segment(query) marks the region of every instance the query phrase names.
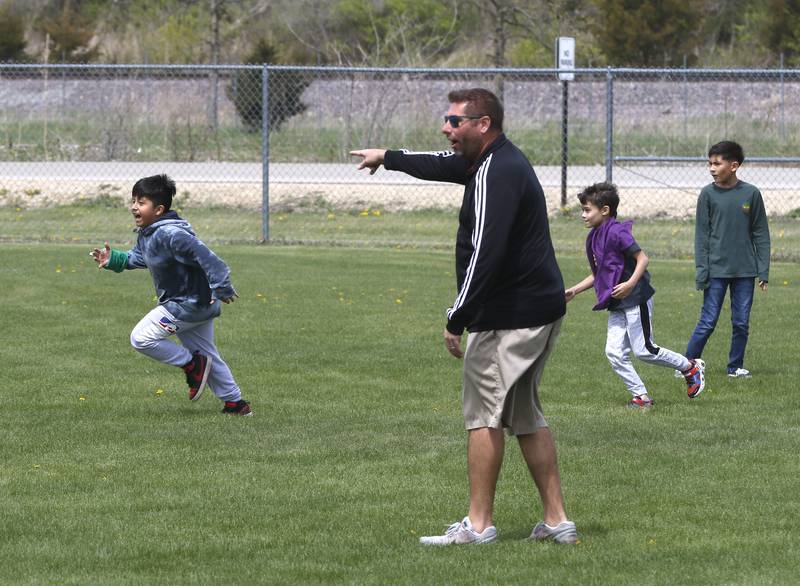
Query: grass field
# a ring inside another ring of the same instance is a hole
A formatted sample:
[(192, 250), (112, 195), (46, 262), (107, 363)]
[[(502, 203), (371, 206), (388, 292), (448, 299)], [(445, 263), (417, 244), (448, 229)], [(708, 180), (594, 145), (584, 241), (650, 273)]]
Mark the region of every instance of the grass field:
[[(120, 112), (108, 112), (88, 119), (76, 114), (62, 114), (68, 120), (0, 120), (0, 161), (93, 161), (97, 160), (152, 161), (199, 161), (256, 162), (261, 160), (261, 135), (240, 124), (222, 126), (215, 132), (208, 127), (205, 112), (188, 113), (166, 124), (125, 118)], [(723, 118), (694, 117), (659, 121), (657, 130), (651, 124), (631, 123), (618, 113), (614, 142), (616, 154), (647, 156), (701, 156), (709, 149), (709, 136), (727, 136), (744, 144), (751, 156), (793, 157), (800, 147), (797, 123), (788, 123), (781, 134), (779, 127), (753, 118), (749, 111), (743, 116), (727, 115)], [(318, 118), (296, 119), (270, 134), (270, 161), (278, 162), (351, 162), (350, 151), (369, 144), (412, 145), (419, 150), (439, 150), (447, 146), (437, 130), (442, 121), (438, 117), (420, 124), (399, 120), (376, 129), (373, 123), (361, 121), (357, 115), (350, 123), (329, 120), (321, 127)], [(556, 165), (561, 163), (561, 119), (548, 121), (517, 119), (510, 122), (508, 136), (538, 165)], [(569, 160), (572, 165), (602, 164), (605, 150), (605, 117), (599, 113), (593, 118), (572, 117), (569, 122)], [(375, 112), (366, 119), (382, 116)]]
[[(452, 249), (457, 217), (457, 210), (424, 210), (404, 212), (393, 212), (379, 209), (365, 210), (359, 208), (346, 210), (326, 209), (309, 212), (273, 212), (270, 217), (270, 239), (279, 243), (316, 243), (320, 244), (390, 246)], [(118, 246), (131, 245), (135, 238), (127, 206), (112, 198), (99, 198), (76, 204), (38, 209), (0, 206), (0, 242), (102, 243), (105, 239)], [(260, 211), (225, 207), (194, 207), (179, 210), (207, 243), (252, 243), (260, 241), (262, 232)], [(693, 254), (694, 238), (694, 221), (670, 219), (642, 219), (635, 222), (634, 234), (648, 254), (661, 258), (691, 259)], [(769, 218), (773, 260), (800, 261), (800, 218), (784, 216)], [(551, 219), (551, 230), (556, 251), (580, 254), (583, 250), (586, 232), (575, 207)]]
[[(746, 366), (754, 372), (753, 380), (730, 380), (724, 375), (730, 327), (724, 316), (707, 349), (708, 389), (692, 402), (669, 370), (643, 365), (639, 369), (657, 403), (650, 413), (625, 410), (627, 395), (604, 358), (605, 315), (591, 312), (590, 293), (571, 302), (558, 346), (545, 372), (542, 403), (557, 438), (567, 508), (583, 536), (580, 546), (564, 547), (524, 542), (541, 511), (517, 449), (510, 443), (499, 487), (495, 520), (501, 537), (495, 545), (431, 550), (417, 545), (418, 535), (440, 531), (466, 513), (465, 434), (460, 417), (460, 364), (442, 348), (443, 310), (454, 297), (453, 259), (449, 251), (224, 245), (216, 250), (231, 266), (240, 297), (217, 322), (218, 343), (257, 414), (251, 419), (224, 418), (210, 393), (195, 405), (186, 400), (181, 372), (138, 355), (127, 342), (130, 329), (153, 304), (153, 287), (145, 270), (118, 275), (95, 269), (84, 245), (45, 243), (0, 245), (0, 276), (5, 295), (0, 351), (6, 401), (0, 417), (0, 560), (0, 583), (42, 584), (455, 583), (648, 584), (795, 584), (800, 556), (794, 542), (800, 526), (798, 361), (794, 333), (800, 272), (796, 263), (774, 263), (769, 292), (756, 294)], [(696, 320), (701, 297), (692, 290), (692, 262), (655, 259), (651, 268), (656, 289), (655, 332), (659, 344), (681, 351)], [(586, 274), (585, 259), (564, 253), (558, 258), (569, 285)]]

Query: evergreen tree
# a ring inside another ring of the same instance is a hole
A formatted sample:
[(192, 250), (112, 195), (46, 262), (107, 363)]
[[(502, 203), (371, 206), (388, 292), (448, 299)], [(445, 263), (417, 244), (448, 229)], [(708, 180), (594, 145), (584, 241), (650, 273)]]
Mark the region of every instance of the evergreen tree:
[(769, 0), (765, 3), (767, 8), (761, 28), (761, 32), (767, 46), (776, 57), (782, 53), (785, 58), (785, 65), (792, 66), (800, 65), (800, 0)]
[[(302, 93), (310, 83), (310, 78), (301, 72), (291, 71), (280, 71), (269, 76), (269, 126), (271, 131), (276, 131), (286, 120), (304, 111), (307, 107), (302, 101)], [(247, 127), (254, 131), (261, 130), (263, 105), (262, 94), (262, 71), (249, 69), (238, 72), (233, 81), (227, 88), (227, 95), (232, 100), (241, 119)], [(246, 62), (250, 64), (275, 64), (277, 53), (274, 46), (262, 38), (256, 45)]]
[(648, 0), (593, 0), (597, 13), (595, 18), (590, 20), (590, 29), (608, 63), (617, 66), (649, 67), (682, 66), (686, 57), (689, 64), (696, 62), (701, 41), (698, 36), (702, 20), (702, 11), (704, 4), (701, 0), (660, 0), (656, 2)]
[(9, 4), (0, 6), (0, 62), (7, 61), (19, 61), (24, 60), (25, 55), (24, 50), (26, 46), (25, 33), (25, 25), (23, 20), (20, 15), (15, 12)]

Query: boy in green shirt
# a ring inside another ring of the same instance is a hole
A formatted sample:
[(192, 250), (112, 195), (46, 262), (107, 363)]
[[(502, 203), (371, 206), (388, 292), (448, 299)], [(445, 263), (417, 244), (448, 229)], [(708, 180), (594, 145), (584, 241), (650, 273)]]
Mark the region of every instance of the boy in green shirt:
[(709, 167), (713, 182), (702, 189), (697, 203), (695, 241), (696, 288), (703, 291), (703, 304), (698, 322), (688, 344), (686, 356), (691, 359), (700, 358), (706, 342), (713, 332), (720, 314), (727, 289), (730, 288), (732, 336), (727, 372), (730, 377), (751, 377), (750, 372), (742, 366), (749, 330), (749, 316), (752, 305), (755, 279), (762, 290), (767, 291), (770, 256), (770, 240), (767, 217), (761, 194), (755, 186), (737, 179), (736, 171), (745, 159), (741, 145), (731, 141), (721, 141), (709, 149)]

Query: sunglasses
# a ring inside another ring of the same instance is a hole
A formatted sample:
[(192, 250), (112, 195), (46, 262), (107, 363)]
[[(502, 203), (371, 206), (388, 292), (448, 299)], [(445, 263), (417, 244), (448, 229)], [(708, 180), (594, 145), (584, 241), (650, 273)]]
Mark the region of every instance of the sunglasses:
[(449, 115), (445, 115), (444, 118), (445, 123), (449, 123), (450, 126), (455, 129), (459, 127), (462, 120), (468, 119), (469, 120), (475, 120), (481, 118), (485, 116), (469, 116)]

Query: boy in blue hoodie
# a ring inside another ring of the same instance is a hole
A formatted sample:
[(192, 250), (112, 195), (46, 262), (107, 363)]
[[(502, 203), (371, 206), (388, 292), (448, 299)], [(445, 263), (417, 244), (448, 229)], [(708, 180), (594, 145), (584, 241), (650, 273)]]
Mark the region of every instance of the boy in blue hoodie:
[[(103, 249), (95, 248), (90, 254), (100, 267), (120, 273), (126, 269), (149, 268), (158, 296), (158, 305), (135, 326), (130, 337), (132, 346), (138, 351), (160, 362), (182, 368), (186, 375), (190, 400), (198, 401), (207, 385), (224, 404), (223, 414), (252, 416), (250, 405), (244, 400), (229, 368), (219, 354), (214, 342), (213, 319), (220, 315), (220, 301), (227, 304), (233, 302), (237, 295), (231, 283), (229, 267), (196, 236), (189, 223), (170, 210), (176, 190), (174, 182), (166, 174), (142, 178), (133, 185), (131, 209), (139, 233), (135, 246), (127, 252), (111, 249), (107, 241)], [(175, 334), (183, 345), (176, 344), (167, 338)]]
[(570, 301), (578, 294), (594, 286), (598, 302), (592, 310), (608, 310), (608, 331), (605, 351), (614, 371), (621, 377), (632, 397), (627, 406), (646, 410), (654, 404), (633, 365), (629, 355), (632, 351), (636, 357), (646, 362), (679, 370), (686, 379), (688, 398), (695, 398), (705, 387), (704, 371), (705, 365), (701, 359), (691, 360), (670, 350), (656, 346), (652, 338), (653, 289), (650, 283), (650, 276), (646, 269), (650, 260), (633, 238), (631, 231), (632, 221), (618, 222), (616, 218), (619, 199), (616, 187), (610, 183), (597, 183), (587, 188), (578, 195), (582, 210), (581, 216), (587, 228), (591, 229), (586, 241), (586, 251), (592, 273), (580, 282), (565, 291), (566, 301)]

